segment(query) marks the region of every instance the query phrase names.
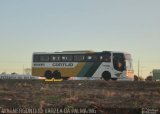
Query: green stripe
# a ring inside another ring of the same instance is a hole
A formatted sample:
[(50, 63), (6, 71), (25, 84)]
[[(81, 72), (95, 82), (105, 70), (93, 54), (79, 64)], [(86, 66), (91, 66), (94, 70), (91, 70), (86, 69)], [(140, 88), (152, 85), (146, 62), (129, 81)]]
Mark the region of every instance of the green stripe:
[(93, 62), (86, 62), (84, 66), (81, 70), (77, 76), (78, 77), (84, 77), (93, 64)]
[(90, 68), (88, 71), (85, 76), (88, 77), (92, 77), (93, 75), (99, 67), (101, 63), (102, 62), (94, 62), (94, 63)]
[(99, 66), (100, 66), (101, 62), (87, 62), (77, 76), (80, 77), (92, 77), (94, 73), (95, 73)]

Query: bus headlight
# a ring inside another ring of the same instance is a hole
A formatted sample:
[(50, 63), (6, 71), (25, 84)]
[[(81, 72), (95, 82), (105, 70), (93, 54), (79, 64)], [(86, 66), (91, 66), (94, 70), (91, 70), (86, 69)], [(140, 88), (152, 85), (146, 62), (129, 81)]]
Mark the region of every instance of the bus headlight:
[(134, 75), (134, 74), (133, 70), (127, 70), (126, 75), (128, 77), (133, 77)]

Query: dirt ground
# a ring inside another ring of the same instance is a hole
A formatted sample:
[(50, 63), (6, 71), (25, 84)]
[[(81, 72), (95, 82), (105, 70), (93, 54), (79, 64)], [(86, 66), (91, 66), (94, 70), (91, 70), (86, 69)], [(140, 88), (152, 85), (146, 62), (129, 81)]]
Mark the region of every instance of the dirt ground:
[(50, 82), (46, 82), (42, 80), (17, 80), (15, 79), (9, 80), (0, 80), (0, 113), (33, 113), (31, 114), (39, 113), (44, 114), (42, 113), (49, 114), (80, 114), (78, 113), (85, 114), (142, 114), (140, 113), (146, 114), (150, 113), (143, 113), (146, 111), (152, 111), (156, 114), (160, 114), (160, 82), (140, 82), (114, 81), (92, 80), (88, 81), (84, 80), (80, 81), (75, 80), (75, 81)]

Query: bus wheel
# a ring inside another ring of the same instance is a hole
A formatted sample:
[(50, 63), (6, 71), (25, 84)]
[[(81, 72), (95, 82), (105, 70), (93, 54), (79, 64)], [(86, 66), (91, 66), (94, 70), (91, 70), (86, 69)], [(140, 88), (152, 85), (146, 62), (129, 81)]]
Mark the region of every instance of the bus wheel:
[(110, 72), (106, 71), (105, 70), (102, 74), (102, 78), (107, 81), (111, 79), (111, 75)]
[(56, 79), (61, 79), (61, 73), (57, 70), (56, 69), (53, 73), (53, 77)]
[(44, 75), (47, 79), (52, 79), (53, 78), (52, 73), (50, 70), (47, 70)]

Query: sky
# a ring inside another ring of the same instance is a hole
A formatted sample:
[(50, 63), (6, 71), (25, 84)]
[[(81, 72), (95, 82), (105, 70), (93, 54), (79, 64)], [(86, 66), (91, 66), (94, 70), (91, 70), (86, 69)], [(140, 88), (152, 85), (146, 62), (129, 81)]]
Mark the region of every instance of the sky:
[(133, 66), (136, 75), (137, 73), (138, 59), (140, 62), (140, 75), (144, 77), (148, 76), (153, 69), (160, 69), (160, 0), (0, 0), (0, 73), (3, 72), (10, 73), (14, 72), (22, 74), (24, 68), (31, 68), (32, 54), (34, 52), (50, 52), (70, 50), (87, 50), (102, 51), (106, 50), (113, 51), (124, 51), (132, 54), (133, 61)]

